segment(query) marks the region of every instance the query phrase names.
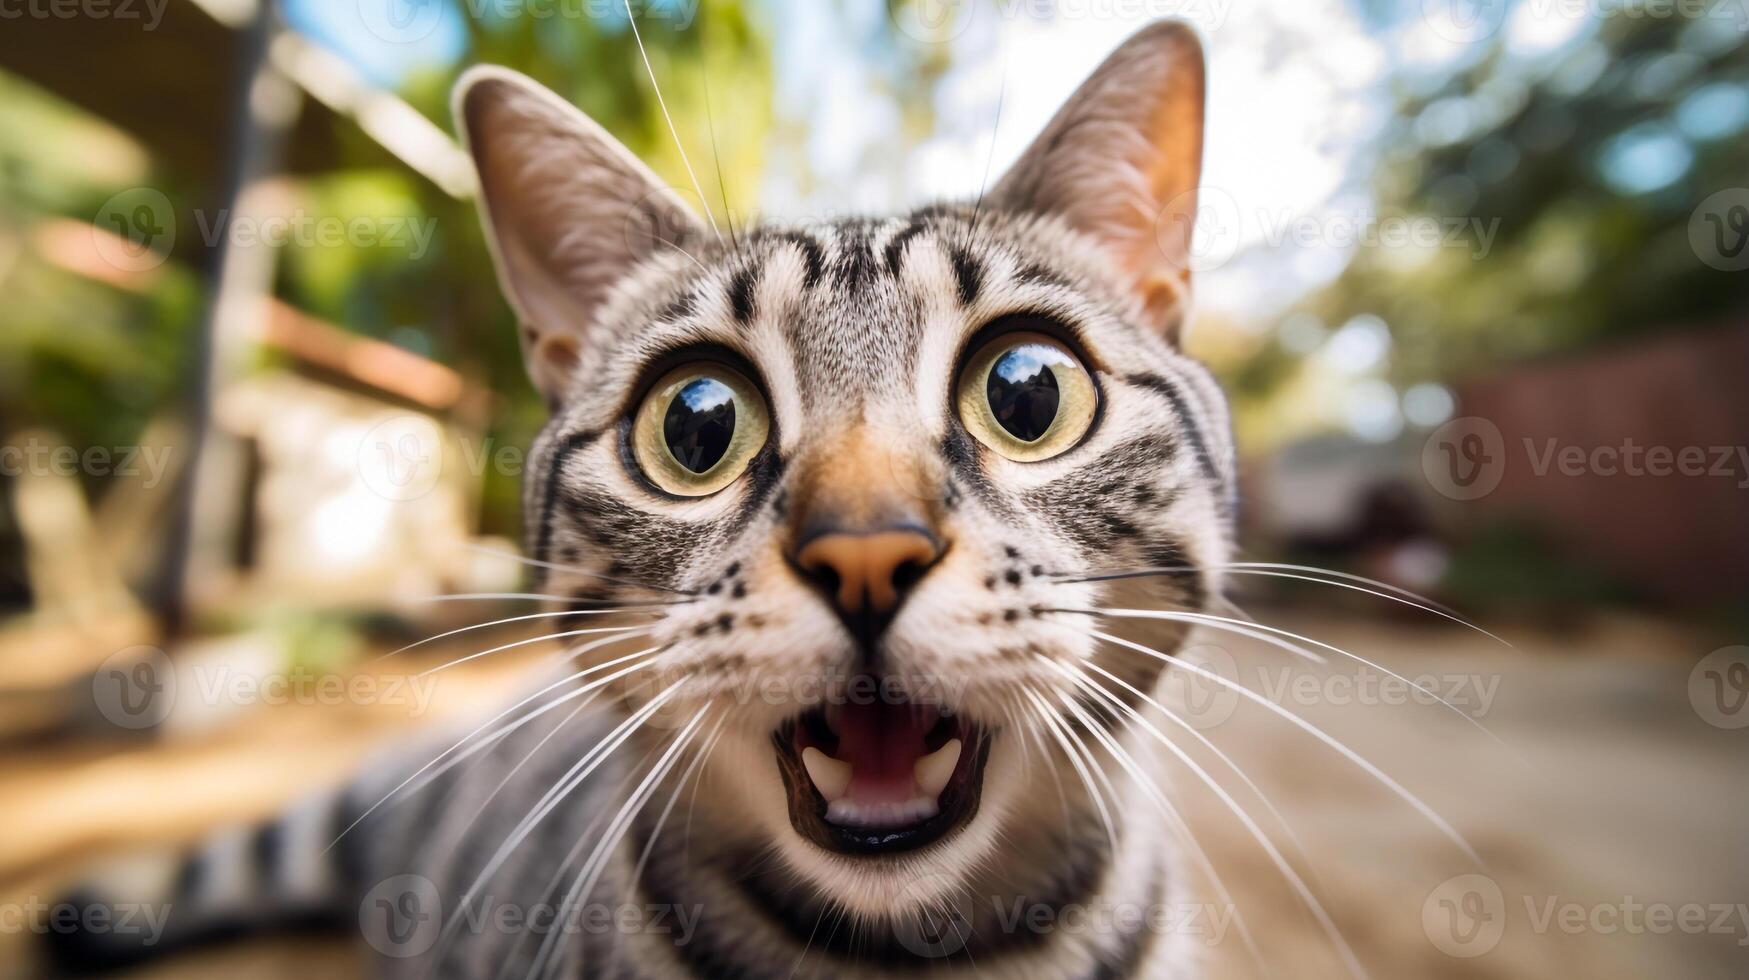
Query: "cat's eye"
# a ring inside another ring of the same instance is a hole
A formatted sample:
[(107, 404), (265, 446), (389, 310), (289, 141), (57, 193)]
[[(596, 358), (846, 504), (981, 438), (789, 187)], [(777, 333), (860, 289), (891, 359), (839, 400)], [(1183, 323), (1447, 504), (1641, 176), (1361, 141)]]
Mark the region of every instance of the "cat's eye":
[(736, 370), (715, 362), (699, 362), (679, 367), (663, 376), (649, 391), (634, 416), (631, 443), (636, 461), (648, 479), (663, 491), (682, 496), (700, 496), (720, 491), (742, 473), (765, 444), (770, 425), (767, 407), (757, 387)]
[(969, 360), (959, 380), (956, 402), (962, 423), (980, 442), (1007, 458), (1023, 462), (1034, 462), (1056, 456), (1075, 445), (1093, 423), (1098, 395), (1086, 367), (1063, 343), (1041, 333), (1010, 333), (994, 339), (978, 350)]

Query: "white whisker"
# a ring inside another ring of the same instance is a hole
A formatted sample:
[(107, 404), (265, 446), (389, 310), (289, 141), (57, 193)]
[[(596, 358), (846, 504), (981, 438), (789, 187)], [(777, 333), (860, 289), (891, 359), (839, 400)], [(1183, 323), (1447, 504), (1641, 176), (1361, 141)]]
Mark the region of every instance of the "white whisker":
[(1214, 616), (1213, 621), (1196, 618), (1205, 615), (1188, 611), (1055, 608), (1044, 611), (1101, 617), (1109, 615), (1120, 618), (1156, 619), (1204, 626), (1251, 638), (1321, 665), (1328, 664), (1328, 658), (1265, 632), (1260, 624)]
[(1523, 762), (1516, 751), (1475, 718), (1432, 690), (1369, 659), (1337, 646), (1284, 629), (1260, 623), (1246, 623), (1239, 620), (1202, 613), (1167, 613), (1148, 610), (1105, 610), (1107, 614), (1130, 618), (1167, 618), (1215, 626), (1241, 627), (1307, 643), (1338, 654), (1386, 675), (1436, 701), (1492, 739)]
[[(1189, 847), (1216, 890), (1219, 900), (1234, 910), (1236, 925), (1251, 958), (1262, 974), (1270, 975), (1248, 925), (1206, 851), (1197, 839), (1189, 824), (1129, 754), (1113, 739), (1104, 732), (1098, 722), (1087, 714), (1068, 693), (1064, 691), (1062, 698), (1064, 705), (1080, 719), (1083, 725), (1106, 749), (1169, 822)], [(1110, 695), (1090, 681), (1044, 656), (1039, 657), (1049, 665), (1064, 670), (1071, 681), (1082, 686), (1091, 685), (1099, 694)]]
[(1033, 703), (1037, 709), (1039, 718), (1045, 723), (1082, 781), (1106, 831), (1113, 853), (1119, 849), (1114, 822), (1105, 801), (1096, 788), (1092, 777), (1076, 751), (1075, 744), (1065, 734), (1055, 713), (1039, 695), (1029, 687), (1022, 687), (1023, 692)]
[(463, 921), (462, 914), (479, 890), (503, 864), (534, 828), (616, 750), (676, 692), (687, 682), (683, 679), (675, 682), (654, 696), (649, 702), (618, 725), (579, 759), (555, 785), (548, 790), (525, 817), (520, 821), (478, 874), (459, 900), (440, 934), (439, 943), (445, 945), (453, 939), (456, 927)]
[[(1157, 710), (1194, 739), (1226, 766), (1259, 801), (1288, 836), (1300, 858), (1310, 867), (1311, 863), (1305, 846), (1293, 829), (1292, 825), (1263, 791), (1228, 754), (1196, 728), (1148, 694), (1092, 661), (1087, 661), (1082, 666), (1107, 678)], [(1158, 740), (1165, 741), (1167, 737), (1154, 726), (1144, 720), (1145, 729)], [(1051, 660), (1051, 666), (1067, 670)]]
[(630, 0), (624, 0), (625, 12), (654, 93), (678, 152), (713, 231), (721, 246), (722, 236), (713, 212), (707, 200), (678, 133), (662, 93), (637, 24), (637, 20), (632, 10)]
[(466, 543), (463, 547), (476, 552), (501, 558), (507, 558), (527, 566), (550, 570), (562, 571), (630, 587), (666, 592), (691, 597), (697, 594), (691, 591), (646, 583), (626, 578), (612, 576), (572, 565), (531, 558), (518, 553), (475, 543)]
[[(441, 594), (418, 597), (411, 601), (424, 602), (470, 601), (516, 601), (521, 600), (532, 601), (545, 600), (570, 603), (580, 601), (577, 596), (535, 592), (478, 592), (466, 593)], [(681, 605), (694, 600), (677, 600), (627, 601), (618, 603), (621, 607)]]
[(1400, 603), (1445, 619), (1481, 634), (1510, 649), (1516, 649), (1512, 644), (1485, 628), (1433, 604), (1348, 582), (1337, 581), (1301, 574), (1257, 568), (1236, 567), (1229, 570), (1235, 573), (1305, 581), (1361, 592), (1383, 599)]
[[(636, 816), (674, 765), (709, 710), (708, 706), (699, 709), (674, 738), (672, 743), (620, 809), (580, 871), (577, 880), (559, 907), (555, 922), (562, 926), (574, 904), (580, 899), (590, 894), (604, 869), (610, 852), (622, 839)], [(534, 980), (542, 972), (558, 940), (566, 931), (562, 928), (552, 930), (543, 942), (527, 976), (527, 980)]]
[(1455, 610), (1424, 596), (1388, 583), (1342, 571), (1293, 564), (1260, 562), (1214, 563), (1196, 566), (1161, 566), (1087, 575), (1060, 575), (1057, 580), (1071, 583), (1096, 582), (1180, 574), (1202, 574), (1205, 570), (1217, 569), (1236, 574), (1304, 581), (1356, 591), (1403, 604), (1445, 619), (1481, 634), (1508, 648), (1516, 649), (1507, 641), (1485, 628), (1458, 615)]
[(570, 610), (527, 614), (474, 624), (454, 629), (413, 642), (376, 658), (370, 662), (374, 663), (437, 641), (468, 632), (519, 622), (542, 619), (589, 615), (632, 614), (642, 613), (655, 614), (650, 610), (622, 607), (621, 608)]
[(438, 666), (428, 669), (415, 676), (424, 677), (499, 652), (547, 641), (571, 637), (607, 633), (647, 632), (650, 628), (646, 625), (632, 626), (599, 627), (544, 634), (511, 642), (461, 657)]
[[(496, 715), (432, 759), (392, 789), (340, 832), (322, 853), (329, 851), (352, 830), (398, 793), (483, 732), (527, 704), (556, 689), (590, 674), (642, 657), (656, 653), (661, 648), (653, 647), (620, 658), (602, 663), (565, 677), (530, 695)], [(558, 706), (616, 679), (652, 663), (652, 659), (592, 682), (545, 705), (492, 736), (478, 746), (470, 747), (461, 758), (466, 758), (505, 735)]]
[[(726, 713), (702, 740), (698, 751), (693, 759), (682, 772), (659, 817), (628, 879), (628, 893), (621, 898), (629, 901), (629, 890), (635, 882), (642, 881), (643, 872), (671, 812), (688, 783), (695, 775), (702, 780), (702, 769), (729, 722)], [(690, 811), (686, 833), (690, 840)]]
[(1477, 865), (1485, 866), (1478, 853), (1447, 821), (1418, 797), (1350, 748), (1304, 719), (1245, 687), (1189, 661), (1178, 659), (1137, 643), (1095, 630), (1089, 630), (1091, 636), (1156, 658), (1169, 665), (1189, 671), (1234, 691), (1310, 734), (1356, 765), (1406, 802), (1437, 828)]

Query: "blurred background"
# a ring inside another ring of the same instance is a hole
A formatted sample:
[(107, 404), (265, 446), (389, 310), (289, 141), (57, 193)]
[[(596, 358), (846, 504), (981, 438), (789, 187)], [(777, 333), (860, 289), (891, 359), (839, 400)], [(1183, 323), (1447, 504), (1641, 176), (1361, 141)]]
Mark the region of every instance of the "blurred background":
[[(468, 716), (512, 691), (536, 641), (432, 675), (427, 667), (538, 633), (515, 624), (380, 658), (417, 638), (529, 610), (517, 551), (522, 451), (543, 420), (472, 209), (472, 177), (446, 110), (450, 83), (478, 61), (515, 66), (576, 103), (682, 189), (691, 164), (718, 216), (820, 218), (975, 195), (1016, 156), (1088, 70), (1142, 22), (1172, 16), (1196, 24), (1209, 50), (1210, 84), (1191, 349), (1214, 366), (1233, 399), (1245, 475), (1242, 546), (1256, 573), (1237, 577), (1235, 599), (1257, 617), (1366, 655), (1436, 691), (1499, 737), (1491, 741), (1419, 693), (1328, 669), (1301, 688), (1264, 649), (1213, 636), (1197, 656), (1340, 737), (1433, 803), (1489, 860), (1481, 878), (1410, 809), (1274, 718), (1182, 684), (1174, 693), (1251, 772), (1305, 840), (1332, 914), (1378, 976), (1744, 977), (1749, 968), (1749, 417), (1749, 0), (765, 0), (40, 0), (0, 5), (0, 644), (0, 911), (0, 961), (24, 962), (33, 908), (93, 858), (147, 842), (187, 841), (337, 778), (406, 728)], [(1190, 817), (1272, 964), (1300, 976), (1341, 975), (1325, 941), (1249, 840), (1190, 785)], [(355, 967), (349, 944), (267, 942), (203, 953), (150, 976), (288, 976)], [(1497, 639), (1404, 604), (1284, 563), (1362, 576), (1445, 603)], [(1209, 937), (1212, 975), (1255, 975), (1241, 945)], [(1729, 913), (1659, 929), (1645, 905)]]

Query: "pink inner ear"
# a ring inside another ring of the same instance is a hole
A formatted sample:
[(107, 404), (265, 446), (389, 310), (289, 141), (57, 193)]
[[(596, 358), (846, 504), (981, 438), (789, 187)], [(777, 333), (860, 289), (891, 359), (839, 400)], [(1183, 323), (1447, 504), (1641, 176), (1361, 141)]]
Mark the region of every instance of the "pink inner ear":
[(996, 188), (996, 198), (1015, 210), (1057, 215), (1082, 233), (1096, 239), (1109, 251), (1154, 324), (1170, 333), (1179, 319), (1188, 290), (1196, 194), (1201, 169), (1204, 75), (1201, 45), (1193, 31), (1181, 24), (1162, 22), (1143, 29), (1121, 45), (1076, 91)]
[(538, 330), (525, 347), (530, 376), (551, 401), (564, 395), (589, 326), (615, 285), (654, 250), (629, 233), (628, 214), (650, 219), (669, 241), (683, 241), (703, 226), (653, 172), (592, 120), (532, 80), (501, 68), (475, 67), (458, 82), (456, 106), (479, 177), (482, 209), (502, 289), (523, 322)]
[(547, 335), (537, 342), (537, 351), (544, 364), (563, 375), (569, 375), (576, 368), (580, 355), (577, 341), (567, 335)]

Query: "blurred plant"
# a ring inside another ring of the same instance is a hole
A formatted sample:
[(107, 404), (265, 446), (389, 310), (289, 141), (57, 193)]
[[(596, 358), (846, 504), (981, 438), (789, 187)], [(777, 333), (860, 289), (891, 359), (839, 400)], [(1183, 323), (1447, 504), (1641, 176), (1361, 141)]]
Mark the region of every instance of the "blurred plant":
[[(1749, 184), (1749, 37), (1735, 18), (1678, 6), (1663, 17), (1591, 14), (1586, 21), (1564, 21), (1546, 4), (1509, 6), (1503, 28), (1441, 67), (1423, 65), (1399, 48), (1392, 83), (1397, 108), (1347, 192), (1372, 200), (1378, 216), (1498, 224), (1487, 248), (1360, 245), (1336, 280), (1287, 308), (1267, 332), (1243, 331), (1216, 353), (1254, 450), (1340, 419), (1340, 412), (1307, 412), (1309, 403), (1338, 404), (1369, 392), (1330, 388), (1311, 376), (1343, 327), (1364, 321), (1388, 327), (1388, 356), (1345, 384), (1383, 384), (1390, 398), (1418, 383), (1449, 381), (1517, 360), (1570, 351), (1661, 331), (1713, 326), (1749, 311), (1744, 278), (1709, 265), (1689, 236), (1698, 204), (1717, 191)], [(1408, 33), (1416, 12), (1373, 6), (1381, 33)]]
[[(129, 445), (150, 418), (176, 410), (180, 395), (196, 384), (191, 357), (212, 245), (193, 231), (217, 221), (206, 193), (127, 135), (40, 90), (0, 73), (0, 287), (6, 297), (0, 340), (0, 435), (34, 425), (52, 428), (73, 447)], [(546, 414), (523, 375), (514, 321), (498, 291), (472, 202), (454, 198), (410, 170), (382, 166), (382, 154), (352, 123), (341, 123), (340, 155), (330, 172), (286, 182), (287, 202), (308, 222), (412, 223), (430, 232), (428, 242), (294, 242), (278, 245), (276, 295), (299, 310), (454, 367), (493, 397), (491, 404), (457, 406), (494, 446), (526, 446)], [(579, 105), (691, 198), (690, 183), (627, 19), (605, 4), (574, 8), (601, 16), (527, 16), (515, 5), (454, 5), (452, 12), (467, 21), (462, 55), (412, 70), (400, 83), (401, 94), (424, 115), (449, 130), (448, 90), (466, 62), (494, 62), (524, 71)], [(770, 113), (770, 72), (765, 29), (737, 2), (703, 0), (687, 18), (663, 16), (649, 2), (633, 4), (651, 65), (709, 205), (721, 216), (725, 199), (742, 209), (753, 201)], [(90, 223), (113, 194), (142, 185), (165, 193), (175, 209), (181, 233), (168, 261), (126, 288), (69, 270), (43, 254), (36, 237), (47, 222)], [(480, 505), (482, 530), (514, 535), (520, 519), (518, 475), (487, 466)], [(0, 580), (21, 581), (16, 542), (4, 549)], [(301, 5), (321, 17), (352, 17), (352, 7)], [(0, 542), (13, 537), (9, 514), (0, 514)], [(140, 46), (141, 68), (149, 68), (152, 48)], [(87, 477), (90, 490), (101, 491), (102, 478)]]

